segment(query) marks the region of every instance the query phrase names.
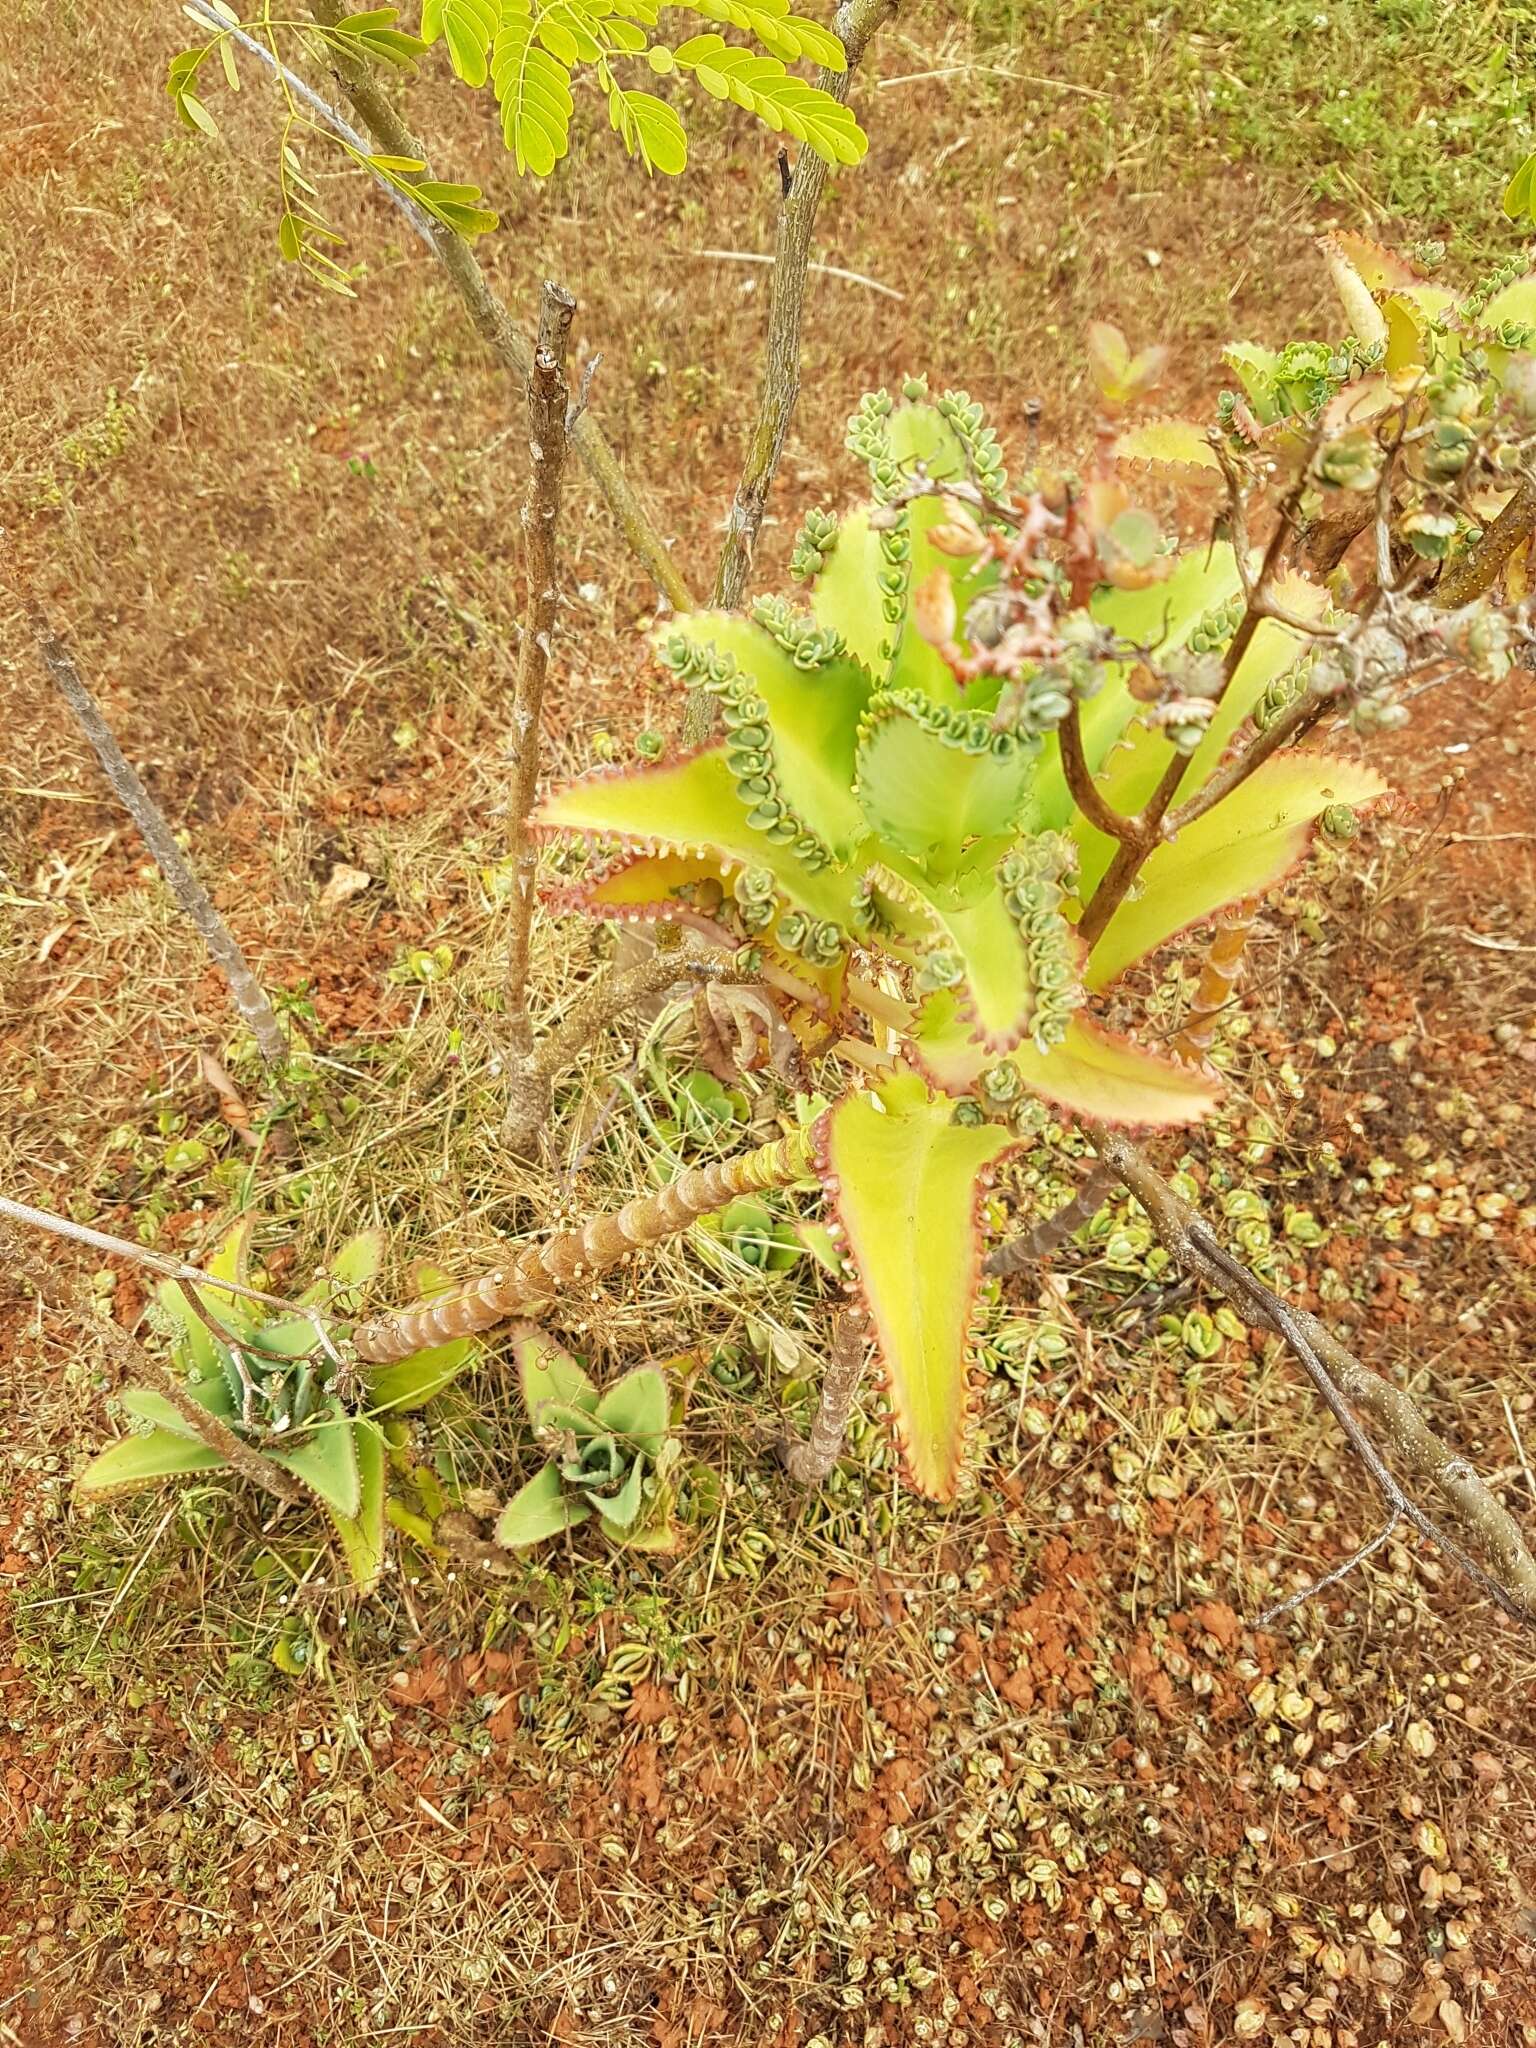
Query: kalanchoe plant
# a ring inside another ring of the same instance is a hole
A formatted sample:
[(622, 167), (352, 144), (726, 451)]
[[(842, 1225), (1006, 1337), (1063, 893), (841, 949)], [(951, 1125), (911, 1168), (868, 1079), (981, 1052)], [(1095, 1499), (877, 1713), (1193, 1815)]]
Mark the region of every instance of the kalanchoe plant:
[(602, 1533), (615, 1543), (653, 1551), (669, 1551), (677, 1541), (671, 1513), (682, 1446), (670, 1430), (670, 1404), (665, 1374), (656, 1366), (637, 1367), (601, 1390), (577, 1361), (531, 1325), (514, 1333), (514, 1348), (523, 1402), (538, 1442), (548, 1453), (548, 1461), (510, 1500), (496, 1521), (495, 1540), (505, 1548), (528, 1547), (597, 1516)]
[[(1102, 459), (1085, 485), (1043, 476), (1010, 500), (999, 447), (972, 400), (915, 383), (866, 400), (850, 422), (849, 447), (867, 466), (872, 500), (840, 521), (814, 514), (795, 551), (810, 608), (765, 599), (746, 617), (712, 613), (676, 620), (660, 635), (660, 656), (682, 686), (711, 693), (723, 734), (692, 756), (597, 773), (549, 796), (535, 818), (544, 833), (578, 834), (616, 857), (555, 901), (597, 917), (678, 921), (739, 952), (740, 971), (773, 990), (808, 1048), (835, 1048), (859, 1077), (802, 1145), (830, 1200), (872, 1317), (911, 1474), (925, 1490), (947, 1496), (961, 1469), (968, 1327), (980, 1259), (978, 1194), (1037, 1096), (1091, 1119), (1145, 1126), (1195, 1122), (1216, 1102), (1217, 1081), (1108, 1029), (1092, 1008), (1104, 990), (1186, 927), (1274, 886), (1304, 851), (1319, 815), (1373, 798), (1385, 785), (1357, 762), (1277, 751), (1225, 792), (1217, 784), (1229, 746), (1266, 694), (1302, 657), (1326, 596), (1293, 577), (1282, 585), (1298, 626), (1246, 616), (1251, 565), (1225, 543), (1177, 553)], [(1139, 847), (1132, 888), (1121, 878), (1131, 824), (1165, 783), (1177, 793), (1179, 831)], [(1144, 362), (1100, 342), (1116, 390), (1145, 383)]]
[[(461, 1337), (384, 1366), (358, 1366), (337, 1318), (347, 1315), (379, 1270), (384, 1246), (382, 1233), (370, 1230), (345, 1244), (326, 1272), (295, 1302), (292, 1316), (261, 1316), (248, 1296), (209, 1286), (193, 1295), (173, 1281), (163, 1282), (157, 1298), (187, 1390), (199, 1407), (228, 1425), (241, 1441), (297, 1481), (326, 1509), (353, 1583), (365, 1589), (375, 1584), (384, 1566), (388, 1418), (420, 1409), (464, 1371), (477, 1350), (473, 1338)], [(81, 1499), (103, 1499), (171, 1479), (194, 1478), (228, 1469), (227, 1460), (201, 1438), (162, 1392), (132, 1387), (121, 1396), (127, 1413), (150, 1428), (112, 1443), (88, 1464), (75, 1483)], [(207, 1269), (215, 1280), (246, 1288), (252, 1224), (246, 1219), (237, 1224)], [(414, 1281), (426, 1293), (446, 1285), (440, 1273), (418, 1266)]]

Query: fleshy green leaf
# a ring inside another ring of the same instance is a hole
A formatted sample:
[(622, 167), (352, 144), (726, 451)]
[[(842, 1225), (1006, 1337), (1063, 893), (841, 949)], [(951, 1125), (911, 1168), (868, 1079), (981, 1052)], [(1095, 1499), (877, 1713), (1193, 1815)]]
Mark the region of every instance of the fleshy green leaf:
[(1021, 812), (1031, 783), (1034, 758), (1029, 746), (1010, 735), (992, 735), (986, 715), (942, 710), (913, 690), (899, 695), (885, 691), (873, 699), (858, 743), (857, 796), (873, 834), (902, 850), (931, 876), (951, 877), (974, 843), (1008, 833)]
[(363, 1291), (379, 1274), (386, 1246), (386, 1236), (382, 1229), (374, 1228), (355, 1235), (344, 1244), (310, 1287), (298, 1297), (297, 1305), (303, 1307), (327, 1305), (341, 1311), (356, 1307)]
[(669, 1405), (665, 1378), (657, 1368), (645, 1366), (635, 1368), (601, 1393), (594, 1414), (605, 1429), (624, 1439), (654, 1460), (665, 1438), (669, 1421)]
[(1014, 1140), (1001, 1127), (956, 1125), (947, 1099), (930, 1095), (915, 1075), (902, 1075), (885, 1086), (878, 1101), (860, 1092), (835, 1105), (824, 1122), (823, 1176), (826, 1193), (842, 1225), (873, 1321), (888, 1377), (895, 1420), (913, 1483), (934, 1498), (951, 1498), (959, 1475), (967, 1404), (967, 1345), (982, 1251), (976, 1209), (982, 1175)]
[(387, 1455), (383, 1432), (367, 1420), (357, 1419), (351, 1424), (359, 1486), (358, 1514), (350, 1517), (327, 1505), (352, 1582), (361, 1591), (371, 1591), (382, 1575), (385, 1559), (385, 1514)]
[(1335, 238), (1326, 237), (1322, 244), (1326, 262), (1352, 332), (1365, 347), (1374, 347), (1385, 343), (1387, 336), (1386, 322), (1369, 286), (1351, 259), (1351, 252)]
[(264, 1454), (310, 1488), (327, 1508), (346, 1518), (357, 1517), (361, 1505), (360, 1479), (353, 1421), (338, 1398), (330, 1399), (326, 1413), (313, 1425), (306, 1439), (283, 1449), (264, 1448)]
[(813, 872), (791, 850), (749, 825), (723, 748), (717, 745), (683, 761), (615, 772), (600, 771), (550, 793), (534, 814), (533, 825), (626, 840), (644, 850), (692, 853), (711, 848), (730, 864), (768, 867), (784, 895), (813, 916), (846, 925), (853, 911), (854, 877), (828, 868)]
[[(958, 1018), (980, 1050), (996, 1055), (1016, 1045), (1035, 1025), (1039, 990), (1029, 938), (1005, 900), (1004, 888), (996, 874), (984, 872), (969, 879), (964, 888), (926, 889), (881, 867), (868, 871), (876, 891), (928, 923), (935, 947), (949, 954), (960, 966), (963, 975), (953, 988)], [(1070, 965), (1072, 940), (1063, 919), (1059, 930), (1065, 946), (1056, 948)]]
[(801, 667), (769, 629), (754, 619), (723, 612), (690, 615), (669, 623), (664, 638), (679, 635), (698, 649), (711, 649), (733, 661), (753, 693), (767, 708), (773, 773), (787, 806), (839, 861), (847, 858), (864, 833), (863, 817), (852, 793), (859, 721), (871, 691), (870, 676), (854, 658), (836, 658), (809, 668)]
[(1118, 459), (1142, 462), (1162, 467), (1219, 470), (1220, 465), (1209, 438), (1209, 428), (1199, 421), (1175, 418), (1161, 418), (1144, 422), (1123, 431), (1116, 439), (1113, 452)]
[(1086, 978), (1090, 988), (1104, 987), (1175, 933), (1213, 914), (1226, 904), (1264, 893), (1288, 872), (1310, 844), (1312, 822), (1331, 804), (1363, 804), (1385, 793), (1386, 785), (1375, 772), (1357, 763), (1306, 753), (1283, 753), (1266, 760), (1236, 792), (1154, 851), (1142, 869), (1138, 893), (1120, 906), (1091, 953)]
[(1530, 272), (1514, 280), (1492, 296), (1479, 314), (1477, 324), (1484, 328), (1496, 328), (1507, 322), (1523, 325), (1536, 325), (1536, 272)]
[(617, 1529), (627, 1532), (635, 1520), (641, 1506), (645, 1476), (643, 1463), (637, 1458), (631, 1465), (618, 1492), (610, 1496), (603, 1496), (589, 1491), (586, 1495), (588, 1502), (599, 1511), (606, 1523), (610, 1523)]
[(476, 1339), (462, 1336), (415, 1353), (390, 1365), (364, 1367), (369, 1413), (378, 1415), (390, 1412), (409, 1413), (422, 1408), (443, 1391), (469, 1366), (476, 1354)]
[(225, 1461), (219, 1453), (200, 1443), (158, 1427), (146, 1434), (121, 1439), (93, 1458), (75, 1482), (76, 1496), (82, 1499), (102, 1499), (148, 1486), (162, 1480), (225, 1468)]
[(495, 1526), (495, 1541), (505, 1549), (531, 1546), (588, 1519), (593, 1511), (583, 1500), (565, 1491), (557, 1467), (549, 1463), (520, 1489), (502, 1511)]
[(599, 1390), (577, 1360), (533, 1324), (522, 1324), (513, 1331), (513, 1349), (525, 1410), (531, 1422), (541, 1421), (541, 1412), (551, 1404), (572, 1408), (590, 1416), (599, 1410)]
[(1080, 1013), (1069, 1021), (1064, 1041), (1042, 1054), (1031, 1042), (1020, 1046), (1009, 1056), (1030, 1089), (1067, 1110), (1119, 1126), (1151, 1128), (1194, 1125), (1210, 1113), (1221, 1096), (1221, 1084), (1202, 1072), (1148, 1051)]
[[(201, 1444), (202, 1439), (190, 1422), (183, 1417), (166, 1396), (155, 1390), (143, 1388), (128, 1388), (121, 1396), (125, 1410), (137, 1419), (151, 1423), (157, 1428)], [(211, 1378), (188, 1380), (185, 1391), (200, 1407), (221, 1420), (232, 1420), (235, 1413), (235, 1404), (223, 1373), (215, 1373)]]

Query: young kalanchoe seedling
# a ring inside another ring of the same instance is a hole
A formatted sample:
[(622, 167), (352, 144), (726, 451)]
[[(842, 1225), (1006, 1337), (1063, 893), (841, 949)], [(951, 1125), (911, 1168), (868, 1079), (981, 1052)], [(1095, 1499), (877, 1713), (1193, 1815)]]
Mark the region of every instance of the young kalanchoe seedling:
[(676, 1536), (671, 1517), (674, 1473), (681, 1451), (670, 1431), (670, 1403), (664, 1373), (655, 1366), (638, 1367), (601, 1390), (573, 1357), (529, 1325), (514, 1333), (514, 1348), (525, 1411), (548, 1461), (509, 1501), (496, 1523), (495, 1540), (505, 1548), (526, 1548), (597, 1516), (602, 1533), (617, 1544), (656, 1551), (672, 1549)]
[[(322, 1505), (333, 1524), (353, 1584), (365, 1590), (377, 1581), (385, 1561), (386, 1418), (420, 1409), (465, 1370), (478, 1350), (473, 1338), (464, 1336), (385, 1365), (358, 1366), (336, 1317), (348, 1315), (378, 1271), (384, 1249), (383, 1233), (373, 1230), (348, 1241), (286, 1319), (258, 1318), (248, 1297), (213, 1286), (199, 1291), (200, 1313), (183, 1287), (167, 1280), (157, 1294), (189, 1396), (261, 1456), (297, 1481)], [(146, 1433), (124, 1437), (93, 1458), (76, 1481), (77, 1497), (100, 1500), (174, 1478), (190, 1478), (227, 1469), (227, 1460), (204, 1442), (163, 1393), (132, 1387), (121, 1396), (127, 1414), (150, 1425)], [(252, 1225), (247, 1218), (236, 1225), (208, 1269), (216, 1281), (246, 1287)], [(447, 1286), (442, 1275), (418, 1266), (415, 1282), (425, 1294)]]

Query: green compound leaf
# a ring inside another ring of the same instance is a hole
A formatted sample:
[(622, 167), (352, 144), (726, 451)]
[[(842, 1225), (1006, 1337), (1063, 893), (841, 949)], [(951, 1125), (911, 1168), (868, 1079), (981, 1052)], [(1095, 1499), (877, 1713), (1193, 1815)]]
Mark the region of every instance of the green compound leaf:
[(453, 69), (459, 77), (474, 88), (485, 85), (488, 75), (487, 56), (504, 12), (496, 0), (423, 0), (420, 37), (428, 46), (441, 38), (446, 42)]
[(345, 1518), (357, 1517), (361, 1503), (361, 1485), (353, 1421), (339, 1399), (331, 1397), (325, 1414), (315, 1423), (306, 1439), (286, 1449), (264, 1448), (263, 1454), (298, 1478), (329, 1509)]
[[(608, 1430), (654, 1460), (666, 1436), (671, 1413), (664, 1374), (655, 1367), (637, 1367), (603, 1392), (595, 1409), (596, 1419)], [(606, 1511), (615, 1519), (620, 1519), (611, 1507)]]
[(500, 25), (492, 48), (491, 77), (502, 115), (505, 144), (513, 152), (518, 173), (547, 176), (567, 150), (573, 104), (569, 67), (540, 43), (529, 0), (502, 0)]
[(165, 1479), (224, 1469), (227, 1463), (220, 1453), (201, 1443), (157, 1427), (147, 1434), (120, 1439), (90, 1461), (75, 1482), (75, 1494), (80, 1499), (104, 1499), (151, 1485)]
[(953, 1105), (909, 1074), (893, 1078), (875, 1099), (860, 1092), (835, 1105), (822, 1124), (820, 1169), (826, 1194), (846, 1235), (887, 1373), (895, 1420), (911, 1480), (922, 1491), (939, 1500), (952, 1497), (960, 1472), (968, 1398), (967, 1346), (981, 1258), (978, 1198), (987, 1171), (1014, 1139), (998, 1125), (966, 1126), (951, 1122)]
[(992, 734), (986, 716), (942, 709), (917, 691), (886, 692), (874, 696), (859, 737), (856, 769), (858, 799), (872, 834), (906, 854), (933, 878), (953, 877), (976, 840), (990, 841), (1009, 834), (1029, 794), (1035, 762), (1033, 749), (1010, 734)]
[(1207, 918), (1227, 904), (1265, 893), (1281, 879), (1309, 848), (1314, 820), (1332, 804), (1361, 805), (1384, 794), (1388, 785), (1373, 771), (1357, 763), (1298, 752), (1271, 756), (1232, 794), (1151, 854), (1141, 873), (1139, 893), (1121, 905), (1093, 949), (1086, 976), (1089, 988), (1101, 989), (1180, 930)]
[(608, 90), (610, 125), (619, 134), (629, 154), (639, 159), (647, 170), (675, 176), (686, 168), (688, 153), (687, 138), (680, 117), (668, 102), (647, 92), (622, 88), (615, 80)]
[(744, 30), (764, 47), (791, 63), (802, 58), (839, 74), (846, 70), (846, 53), (839, 37), (818, 23), (790, 12), (787, 0), (688, 0), (689, 12)]
[(358, 1419), (351, 1425), (360, 1487), (358, 1514), (348, 1517), (326, 1503), (353, 1584), (360, 1592), (374, 1589), (382, 1575), (385, 1561), (385, 1512), (387, 1481), (387, 1453), (383, 1432), (369, 1421)]
[(593, 1511), (582, 1499), (565, 1491), (558, 1468), (549, 1463), (520, 1489), (502, 1511), (495, 1526), (495, 1541), (504, 1548), (528, 1547), (587, 1520)]
[(693, 37), (670, 53), (677, 67), (691, 72), (711, 96), (736, 103), (776, 132), (785, 132), (804, 143), (831, 166), (857, 164), (867, 151), (867, 139), (849, 109), (824, 91), (788, 74), (780, 59), (727, 45), (719, 35), (711, 33)]
[(520, 1324), (512, 1332), (514, 1357), (525, 1409), (531, 1422), (538, 1423), (550, 1406), (574, 1409), (590, 1416), (598, 1411), (599, 1390), (577, 1360), (533, 1324)]

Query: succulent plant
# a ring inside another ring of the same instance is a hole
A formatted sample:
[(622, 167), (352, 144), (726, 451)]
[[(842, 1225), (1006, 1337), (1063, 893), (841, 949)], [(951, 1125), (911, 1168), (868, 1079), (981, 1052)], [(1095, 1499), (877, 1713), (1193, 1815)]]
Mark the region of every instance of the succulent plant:
[(597, 1386), (576, 1359), (530, 1325), (514, 1331), (514, 1348), (524, 1406), (539, 1443), (549, 1452), (547, 1463), (509, 1500), (496, 1523), (495, 1540), (505, 1548), (528, 1547), (597, 1516), (602, 1533), (617, 1544), (650, 1550), (668, 1550), (676, 1542), (671, 1513), (680, 1446), (670, 1431), (670, 1405), (665, 1374), (656, 1366), (636, 1367), (604, 1390)]
[[(1134, 815), (1176, 761), (1181, 802), (1208, 783), (1239, 729), (1308, 643), (1293, 628), (1265, 619), (1225, 671), (1220, 665), (1242, 617), (1242, 580), (1230, 545), (1173, 552), (1112, 482), (1079, 493), (1048, 478), (999, 518), (1006, 481), (998, 443), (964, 392), (934, 400), (917, 380), (862, 402), (847, 439), (869, 474), (870, 500), (840, 520), (813, 514), (794, 553), (810, 606), (763, 599), (748, 616), (705, 614), (675, 620), (658, 635), (659, 656), (681, 687), (707, 691), (718, 706), (720, 737), (698, 752), (642, 766), (603, 769), (549, 795), (535, 818), (544, 834), (579, 835), (614, 855), (595, 876), (554, 892), (555, 904), (601, 918), (681, 921), (751, 955), (807, 1044), (864, 1028), (864, 1075), (818, 1125), (811, 1150), (872, 1314), (910, 1472), (920, 1487), (948, 1495), (959, 1475), (965, 1406), (965, 1347), (980, 1258), (977, 1198), (1032, 1094), (1086, 1116), (1145, 1127), (1198, 1121), (1217, 1101), (1217, 1080), (1110, 1031), (1092, 1012), (1100, 992), (1186, 927), (1272, 887), (1302, 854), (1323, 811), (1370, 800), (1385, 786), (1358, 763), (1282, 751), (1146, 858), (1138, 883), (1088, 946), (1076, 927), (1118, 848), (1073, 802), (1059, 729), (1074, 710), (1087, 770), (1105, 804)], [(1290, 578), (1291, 609), (1320, 617), (1325, 594)]]
[[(296, 1300), (292, 1317), (259, 1317), (250, 1298), (216, 1286), (200, 1289), (206, 1322), (176, 1282), (164, 1281), (157, 1297), (188, 1392), (197, 1404), (314, 1495), (333, 1525), (351, 1578), (362, 1589), (376, 1584), (384, 1565), (387, 1456), (383, 1419), (421, 1408), (465, 1370), (479, 1348), (472, 1337), (461, 1337), (387, 1365), (359, 1365), (307, 1310), (322, 1305), (330, 1316), (345, 1315), (380, 1268), (384, 1246), (383, 1233), (371, 1230), (348, 1241), (315, 1284)], [(80, 1499), (105, 1499), (170, 1479), (195, 1478), (229, 1468), (218, 1450), (203, 1442), (166, 1396), (150, 1388), (129, 1388), (122, 1396), (123, 1407), (148, 1430), (122, 1438), (94, 1457), (75, 1482)], [(207, 1267), (214, 1280), (246, 1286), (252, 1223), (243, 1218)], [(415, 1285), (428, 1296), (448, 1284), (434, 1269), (417, 1266)]]

